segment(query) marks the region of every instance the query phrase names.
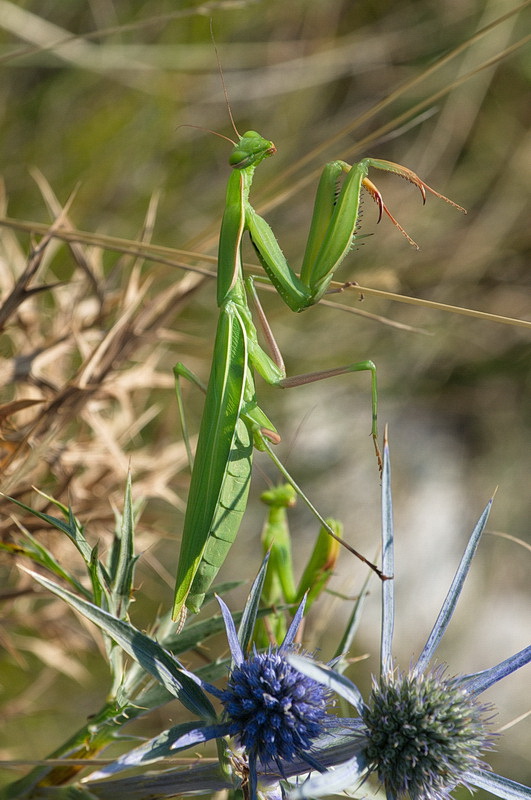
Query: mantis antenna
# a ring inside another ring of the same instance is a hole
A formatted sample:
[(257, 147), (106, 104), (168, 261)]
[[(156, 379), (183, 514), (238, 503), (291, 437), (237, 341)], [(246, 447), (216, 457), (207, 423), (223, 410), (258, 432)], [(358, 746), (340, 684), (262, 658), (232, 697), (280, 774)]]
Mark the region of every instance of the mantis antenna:
[(216, 57), (217, 64), (222, 86), (229, 117), (232, 127), (238, 139), (241, 139), (241, 135), (236, 126), (232, 112), (227, 89), (218, 49), (213, 32), (213, 21), (211, 17), (210, 22), (210, 34)]
[(203, 126), (187, 123), (183, 123), (178, 125), (176, 129), (177, 130), (182, 127), (188, 127), (210, 133), (229, 142), (235, 147), (237, 143), (229, 137), (226, 136), (218, 132)]

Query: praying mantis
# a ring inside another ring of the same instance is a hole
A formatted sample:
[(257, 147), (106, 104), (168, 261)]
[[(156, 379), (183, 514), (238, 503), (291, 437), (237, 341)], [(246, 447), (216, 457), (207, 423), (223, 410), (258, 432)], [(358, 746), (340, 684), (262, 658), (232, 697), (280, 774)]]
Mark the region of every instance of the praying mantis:
[[(241, 137), (234, 126), (238, 138), (228, 160), (232, 171), (228, 181), (218, 249), (217, 298), (219, 313), (211, 370), (192, 473), (179, 556), (172, 616), (182, 628), (188, 610), (198, 612), (207, 590), (222, 564), (235, 537), (247, 504), (253, 448), (267, 451), (282, 473), (332, 536), (334, 532), (304, 495), (272, 451), (271, 445), (279, 443), (280, 437), (273, 424), (257, 404), (254, 380), (255, 370), (267, 383), (287, 388), (350, 372), (368, 371), (371, 378), (372, 414), (371, 433), (378, 458), (376, 366), (368, 359), (333, 369), (287, 378), (282, 358), (258, 299), (252, 276), (244, 278), (241, 257), (241, 243), (246, 230), (269, 280), (290, 310), (300, 312), (317, 303), (327, 291), (337, 269), (354, 244), (361, 192), (364, 188), (378, 205), (380, 219), (384, 212), (407, 238), (414, 243), (388, 210), (379, 191), (368, 177), (370, 167), (397, 174), (417, 186), (425, 202), (427, 191), (456, 207), (461, 207), (429, 187), (412, 171), (398, 164), (380, 159), (366, 158), (353, 165), (337, 160), (325, 165), (318, 186), (310, 228), (300, 274), (296, 274), (288, 264), (270, 226), (252, 207), (249, 196), (256, 166), (276, 152), (275, 144), (250, 130)], [(271, 356), (260, 346), (247, 297), (252, 297)], [(195, 379), (181, 363), (175, 366), (176, 376)], [(386, 578), (377, 567), (347, 545), (355, 555), (366, 563), (382, 578)]]
[[(339, 521), (329, 518), (325, 521), (336, 533), (336, 538), (332, 538), (325, 527), (321, 528), (315, 540), (313, 549), (297, 585), (295, 581), (292, 558), (291, 538), (288, 525), (287, 511), (295, 505), (297, 495), (292, 485), (288, 483), (273, 487), (263, 492), (260, 497), (261, 501), (268, 506), (268, 515), (262, 530), (261, 538), (264, 555), (270, 553), (261, 596), (262, 605), (273, 607), (285, 603), (297, 606), (306, 597), (305, 610), (306, 614), (314, 602), (326, 588), (327, 584), (333, 573), (339, 553), (343, 526)], [(257, 620), (254, 637), (254, 641), (258, 648), (266, 647), (271, 644), (275, 645), (283, 641), (287, 631), (286, 621), (283, 612), (277, 610), (268, 616)]]

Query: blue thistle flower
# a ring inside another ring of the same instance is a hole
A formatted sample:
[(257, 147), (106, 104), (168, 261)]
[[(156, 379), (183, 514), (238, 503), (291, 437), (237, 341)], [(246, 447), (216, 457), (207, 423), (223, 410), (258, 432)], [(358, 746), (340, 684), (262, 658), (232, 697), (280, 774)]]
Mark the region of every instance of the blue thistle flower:
[[(87, 782), (98, 797), (115, 798), (117, 789), (126, 797), (142, 792), (156, 794), (164, 789), (180, 796), (242, 786), (248, 799), (280, 800), (284, 796), (281, 781), (313, 769), (323, 772), (328, 765), (327, 752), (322, 750), (322, 743), (337, 735), (338, 728), (345, 729), (340, 719), (328, 714), (333, 693), (321, 683), (299, 672), (287, 659), (296, 651), (295, 638), (303, 618), (305, 601), (300, 604), (281, 645), (262, 654), (255, 650), (246, 658), (245, 651), (251, 640), (267, 566), (266, 558), (251, 588), (238, 631), (227, 605), (218, 597), (232, 659), (226, 688), (220, 689), (189, 671), (157, 643), (127, 624), (119, 631), (113, 623), (113, 635), (125, 644), (127, 639), (135, 644), (134, 654), (142, 652), (142, 665), (160, 680), (191, 710), (200, 716), (200, 722), (183, 722), (169, 729), (91, 774)], [(129, 768), (155, 762), (213, 739), (218, 739), (219, 763), (182, 770), (162, 772), (162, 776), (144, 777), (140, 789), (136, 777), (106, 782), (102, 780)], [(223, 708), (221, 715), (216, 712), (205, 692), (217, 697)], [(101, 625), (103, 612), (98, 612), (96, 619)]]
[(247, 753), (258, 759), (264, 764), (275, 763), (281, 768), (282, 761), (290, 761), (297, 755), (302, 755), (311, 748), (312, 743), (323, 731), (330, 694), (321, 684), (304, 676), (288, 663), (280, 651), (271, 650), (262, 654), (257, 653), (232, 670), (226, 689), (220, 695), (229, 722), (229, 734), (237, 738)]
[[(430, 667), (430, 663), (452, 616), (490, 511), (490, 502), (475, 527), (434, 627), (416, 663), (406, 673), (399, 670), (392, 661), (391, 648), (394, 619), (393, 580), (382, 583), (383, 608), (380, 677), (374, 680), (369, 700), (365, 702), (356, 686), (345, 677), (330, 668), (293, 654), (286, 656), (292, 665), (305, 674), (347, 699), (356, 709), (359, 716), (343, 722), (351, 729), (350, 743), (336, 751), (332, 741), (329, 745), (329, 764), (335, 768), (307, 780), (288, 794), (290, 800), (314, 799), (354, 788), (375, 773), (390, 800), (448, 800), (453, 789), (459, 786), (482, 788), (506, 800), (530, 800), (531, 789), (491, 772), (483, 759), (484, 753), (493, 747), (494, 737), (490, 729), (493, 707), (480, 702), (479, 695), (492, 685), (531, 661), (531, 645), (494, 667), (473, 675), (449, 677), (444, 666)], [(392, 509), (388, 447), (384, 452), (383, 496), (383, 570), (386, 575), (394, 575)]]
[(327, 710), (331, 702), (331, 692), (319, 682), (305, 676), (289, 663), (287, 655), (295, 650), (294, 639), (304, 614), (304, 600), (300, 605), (281, 645), (264, 653), (253, 652), (250, 657), (245, 658), (229, 609), (218, 596), (233, 662), (226, 688), (222, 691), (207, 683), (202, 686), (219, 698), (224, 708), (224, 720), (211, 733), (216, 736), (231, 736), (246, 758), (249, 777), (249, 796), (255, 799), (260, 774), (266, 773), (270, 765), (275, 764), (282, 777), (291, 763), (296, 759), (304, 761), (306, 771), (310, 767), (323, 772), (324, 767), (312, 756), (313, 743), (329, 728), (335, 726), (335, 718), (328, 716)]

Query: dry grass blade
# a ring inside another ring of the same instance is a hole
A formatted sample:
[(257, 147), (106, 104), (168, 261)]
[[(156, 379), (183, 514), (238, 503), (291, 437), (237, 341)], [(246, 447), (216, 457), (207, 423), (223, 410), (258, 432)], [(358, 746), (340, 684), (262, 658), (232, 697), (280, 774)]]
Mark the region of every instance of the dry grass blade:
[[(443, 303), (420, 298), (411, 297), (373, 288), (357, 285), (348, 287), (361, 294), (367, 294), (368, 296), (381, 297), (392, 301), (421, 307), (474, 318), (484, 320), (489, 322), (524, 328), (531, 331), (531, 321), (513, 318), (481, 311), (476, 309), (463, 308)], [(337, 304), (337, 308), (344, 311), (350, 310), (355, 314), (357, 310)], [(387, 324), (393, 324), (390, 320), (380, 319)], [(332, 307), (336, 307), (335, 303), (331, 302), (327, 304)]]
[[(186, 276), (163, 293), (152, 292), (152, 277), (142, 278), (143, 256), (134, 256), (128, 268), (123, 262), (120, 271), (104, 278), (98, 253), (79, 242), (70, 242), (69, 246), (75, 263), (85, 280), (55, 293), (56, 309), (52, 329), (66, 331), (60, 336), (47, 335), (47, 340), (27, 354), (19, 334), (17, 365), (5, 361), (2, 369), (14, 386), (32, 385), (42, 396), (28, 400), (14, 400), (6, 408), (12, 412), (38, 404), (44, 407), (28, 419), (10, 447), (3, 464), (5, 490), (12, 490), (14, 480), (18, 496), (29, 490), (32, 483), (42, 483), (46, 465), (59, 479), (56, 495), (59, 499), (68, 488), (71, 497), (89, 497), (87, 490), (105, 476), (108, 484), (110, 464), (118, 492), (131, 457), (130, 442), (161, 411), (151, 400), (139, 416), (130, 396), (145, 386), (146, 397), (163, 387), (171, 389), (171, 376), (159, 373), (160, 352), (155, 349), (147, 356), (142, 354), (193, 295), (201, 279), (196, 276)], [(184, 449), (170, 447), (157, 462), (159, 469), (156, 482), (151, 477), (151, 460), (144, 454), (134, 467), (147, 478), (148, 489), (178, 506), (180, 501), (167, 484), (184, 463)], [(49, 185), (42, 176), (34, 173), (48, 205), (57, 218), (43, 238), (17, 285), (25, 285), (41, 264), (45, 247), (58, 229), (63, 235), (72, 232), (66, 209), (62, 209)], [(67, 444), (65, 437), (71, 424), (84, 421), (94, 438), (88, 450), (85, 443), (76, 457), (76, 444)], [(135, 244), (140, 250), (148, 244), (155, 222), (157, 201), (155, 197), (150, 204), (140, 240)], [(108, 289), (115, 274), (129, 276), (116, 303)], [(112, 408), (119, 408), (121, 412), (110, 425), (107, 418)], [(18, 306), (28, 295), (17, 291)], [(54, 360), (55, 377), (51, 380), (50, 359)], [(81, 358), (80, 365), (73, 369), (77, 353)], [(47, 364), (45, 380), (40, 373)], [(91, 296), (97, 300), (96, 306), (91, 306)]]
[[(356, 130), (371, 121), (382, 111), (440, 70), (457, 57), (471, 48), (479, 41), (506, 21), (516, 16), (531, 4), (530, 0), (526, 0), (506, 13), (501, 15), (421, 71), (414, 77), (405, 81), (379, 101), (342, 128), (334, 135), (302, 157), (290, 168), (284, 172), (283, 179), (295, 173), (349, 136)], [(391, 126), (383, 126), (370, 133), (370, 140), (378, 139), (396, 127), (415, 117), (442, 97), (450, 93), (459, 85), (469, 80), (478, 72), (503, 59), (527, 43), (531, 37), (526, 36), (514, 45), (472, 70), (438, 92), (430, 95), (420, 103), (411, 107), (402, 115), (394, 117)], [(347, 151), (347, 157), (359, 151), (368, 141), (363, 139)], [(316, 173), (311, 173), (313, 179)]]
[(12, 290), (0, 307), (0, 332), (4, 330), (6, 325), (26, 299), (36, 294), (55, 288), (59, 284), (54, 284), (28, 288), (29, 283), (36, 275), (42, 264), (46, 248), (54, 236), (54, 230), (60, 228), (67, 215), (67, 211), (75, 196), (75, 191), (69, 199), (67, 204), (55, 221), (44, 234), (39, 243), (32, 247), (26, 266), (18, 278)]
[[(54, 230), (51, 236), (69, 242), (89, 243), (101, 248), (130, 255), (187, 271), (192, 275), (215, 279), (217, 275), (214, 271), (180, 260), (184, 257), (196, 262), (204, 261), (215, 263), (216, 257), (193, 251), (176, 249), (149, 244), (140, 241), (119, 239), (115, 237), (100, 235), (77, 230)], [(346, 288), (353, 289), (365, 294), (388, 299), (393, 301), (486, 320), (492, 322), (526, 328), (531, 327), (531, 322), (499, 314), (493, 314), (470, 308), (463, 308), (453, 305), (421, 298), (410, 297), (378, 288), (333, 282), (336, 291), (342, 291)], [(330, 301), (321, 301), (322, 305), (370, 319), (391, 327), (412, 332), (426, 332), (419, 328), (392, 320), (386, 317)], [(0, 218), (0, 225), (15, 229), (42, 233), (47, 228), (40, 223)], [(180, 291), (184, 299), (199, 288), (201, 281), (191, 277), (185, 289), (181, 283)], [(245, 263), (244, 268), (254, 274), (263, 274), (263, 268), (259, 264)], [(261, 283), (260, 288), (266, 291), (276, 291), (266, 283)]]
[[(73, 230), (73, 226), (65, 209), (63, 209), (51, 186), (39, 169), (33, 168), (31, 173), (52, 216), (60, 219), (60, 223), (57, 228), (63, 228), (67, 231)], [(71, 252), (77, 264), (87, 277), (91, 288), (102, 304), (103, 298), (100, 294), (100, 289), (98, 282), (94, 273), (90, 266), (89, 260), (81, 247), (77, 242), (72, 242), (70, 245)]]

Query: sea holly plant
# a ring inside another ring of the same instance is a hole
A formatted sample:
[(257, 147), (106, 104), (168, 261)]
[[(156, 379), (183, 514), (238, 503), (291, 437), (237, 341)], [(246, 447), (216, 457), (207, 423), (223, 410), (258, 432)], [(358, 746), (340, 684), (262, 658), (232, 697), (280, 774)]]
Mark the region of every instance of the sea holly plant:
[[(177, 698), (196, 719), (175, 725), (92, 773), (75, 785), (43, 789), (43, 796), (60, 798), (66, 788), (84, 793), (78, 796), (114, 800), (141, 800), (202, 794), (210, 797), (223, 789), (246, 800), (297, 800), (331, 796), (358, 788), (374, 773), (390, 800), (446, 800), (456, 786), (481, 787), (500, 797), (515, 800), (531, 799), (531, 789), (490, 772), (483, 759), (495, 740), (491, 730), (492, 708), (479, 700), (482, 692), (531, 660), (531, 646), (494, 667), (473, 675), (451, 676), (443, 665), (430, 666), (436, 649), (450, 621), (488, 517), (490, 502), (476, 525), (431, 634), (416, 663), (405, 673), (392, 660), (391, 645), (394, 620), (392, 580), (383, 583), (382, 643), (381, 670), (367, 702), (353, 683), (336, 669), (297, 652), (295, 637), (305, 609), (302, 601), (281, 645), (258, 653), (251, 645), (267, 568), (266, 558), (250, 591), (238, 628), (225, 603), (219, 600), (231, 654), (225, 686), (219, 689), (203, 674), (189, 672), (164, 644), (91, 602), (36, 574), (35, 579), (101, 628), (147, 674), (160, 684), (167, 697)], [(388, 448), (384, 454), (383, 493), (383, 570), (393, 575), (393, 531)], [(332, 698), (334, 692), (349, 702), (358, 713), (353, 717), (335, 717)], [(217, 742), (217, 759), (196, 760), (196, 747), (209, 740)], [(173, 767), (169, 759), (191, 749), (195, 757), (185, 767)], [(163, 772), (156, 773), (143, 769), (156, 762), (165, 762)], [(121, 777), (121, 773), (134, 768), (135, 774)]]
[[(267, 566), (266, 558), (252, 587), (242, 615), (238, 633), (227, 605), (218, 597), (226, 630), (232, 661), (225, 688), (220, 689), (187, 669), (159, 643), (124, 620), (119, 619), (43, 577), (32, 573), (37, 581), (97, 625), (149, 674), (154, 677), (197, 718), (197, 722), (183, 722), (165, 731), (88, 776), (82, 784), (95, 798), (153, 798), (241, 788), (249, 800), (281, 797), (281, 783), (290, 777), (325, 768), (344, 741), (344, 721), (330, 713), (331, 693), (317, 681), (306, 677), (289, 663), (287, 656), (296, 649), (294, 641), (304, 613), (304, 599), (300, 605), (281, 645), (261, 653), (249, 648), (258, 613), (259, 602)], [(218, 746), (218, 758), (215, 764), (202, 764), (178, 770), (166, 770), (159, 775), (146, 774), (132, 778), (104, 780), (127, 769), (143, 767), (214, 739)], [(208, 694), (220, 702), (222, 712), (216, 713)]]
[[(107, 698), (101, 708), (96, 710), (79, 730), (75, 731), (38, 766), (23, 777), (0, 789), (0, 800), (17, 800), (40, 797), (43, 790), (48, 797), (59, 796), (68, 788), (63, 785), (77, 777), (83, 765), (122, 735), (122, 729), (134, 719), (174, 699), (175, 691), (173, 685), (169, 691), (163, 681), (143, 669), (141, 656), (132, 662), (124, 649), (104, 629), (104, 641), (110, 676)], [(25, 529), (21, 528), (23, 538), (16, 542), (8, 540), (0, 543), (2, 550), (27, 559), (46, 570), (74, 590), (72, 596), (83, 602), (96, 614), (99, 610), (118, 625), (128, 625), (137, 556), (134, 545), (134, 529), (141, 507), (132, 500), (131, 481), (127, 480), (122, 514), (116, 514), (116, 527), (107, 555), (101, 557), (96, 546), (90, 544), (85, 530), (70, 508), (52, 498), (40, 493), (57, 512), (57, 516), (33, 508), (11, 497), (16, 505), (68, 538), (81, 557), (89, 581), (82, 582), (77, 574), (60, 564), (50, 551)], [(159, 647), (174, 655), (189, 651), (223, 630), (223, 618), (219, 613), (189, 625), (178, 635), (168, 612), (152, 622)], [(200, 668), (197, 673), (213, 681), (226, 673), (227, 661), (223, 659)], [(238, 584), (233, 582), (217, 585), (218, 592), (223, 593)], [(211, 592), (206, 602), (212, 602), (213, 596)], [(238, 622), (241, 617), (239, 613), (234, 616)]]
[[(196, 719), (179, 724), (139, 747), (136, 742), (126, 754), (90, 777), (90, 796), (106, 796), (107, 782), (102, 779), (129, 768), (147, 765), (212, 739), (217, 740), (219, 757), (215, 764), (179, 772), (168, 785), (146, 785), (136, 777), (132, 788), (126, 778), (120, 796), (170, 796), (204, 788), (206, 792), (243, 785), (250, 798), (262, 796), (262, 786), (272, 798), (284, 777), (327, 765), (312, 758), (312, 747), (324, 731), (338, 730), (338, 720), (327, 713), (331, 694), (318, 683), (302, 676), (287, 661), (308, 602), (316, 598), (315, 583), (324, 588), (323, 561), (330, 564), (330, 545), (311, 559), (303, 577), (311, 571), (314, 580), (306, 579), (314, 591), (301, 598), (291, 625), (284, 633), (279, 647), (269, 647), (265, 653), (249, 652), (257, 622), (284, 609), (281, 601), (272, 608), (263, 596), (275, 549), (272, 543), (243, 611), (231, 615), (220, 597), (221, 614), (186, 625), (178, 632), (168, 613), (154, 620), (150, 636), (132, 626), (129, 615), (136, 561), (134, 535), (137, 512), (133, 505), (131, 483), (128, 479), (122, 515), (117, 515), (117, 528), (107, 556), (101, 559), (97, 546), (90, 545), (84, 529), (70, 508), (45, 495), (47, 501), (60, 511), (58, 517), (33, 509), (17, 500), (12, 502), (69, 538), (81, 556), (89, 579), (87, 587), (75, 574), (62, 567), (44, 547), (28, 533), (26, 543), (13, 545), (13, 551), (47, 570), (64, 585), (27, 570), (41, 584), (102, 629), (111, 676), (109, 692), (104, 706), (38, 767), (0, 791), (0, 800), (64, 797), (67, 790), (85, 798), (89, 789), (74, 781), (84, 766), (115, 740), (128, 741), (122, 730), (132, 720), (176, 698)], [(225, 627), (233, 659), (225, 689), (219, 689), (210, 682), (228, 674), (230, 662), (222, 658), (191, 673), (175, 657), (200, 645)], [(215, 712), (210, 696), (220, 703), (221, 713)], [(218, 592), (225, 592), (231, 585), (219, 585)], [(112, 781), (111, 794), (119, 785)]]
[[(492, 502), (488, 503), (473, 531), (434, 626), (416, 662), (406, 671), (399, 668), (392, 658), (392, 639), (394, 624), (394, 591), (393, 580), (382, 583), (382, 620), (380, 674), (375, 678), (369, 698), (365, 700), (354, 683), (327, 665), (322, 665), (296, 654), (287, 655), (289, 662), (304, 674), (347, 700), (358, 714), (350, 720), (351, 737), (349, 757), (330, 770), (311, 776), (288, 794), (289, 800), (303, 800), (329, 796), (335, 793), (363, 789), (368, 776), (375, 775), (389, 800), (446, 800), (456, 787), (480, 788), (506, 800), (522, 800), (531, 798), (531, 788), (491, 772), (483, 758), (496, 742), (491, 726), (494, 709), (479, 698), (484, 691), (531, 661), (531, 645), (493, 667), (472, 675), (452, 675), (444, 664), (432, 665), (436, 650), (449, 624), (488, 518)], [(392, 508), (388, 451), (386, 446), (384, 456), (383, 491), (383, 568), (388, 575), (394, 573)]]

